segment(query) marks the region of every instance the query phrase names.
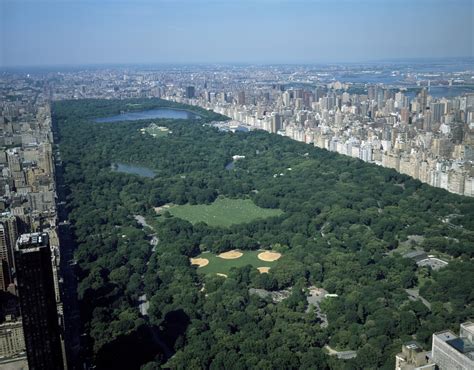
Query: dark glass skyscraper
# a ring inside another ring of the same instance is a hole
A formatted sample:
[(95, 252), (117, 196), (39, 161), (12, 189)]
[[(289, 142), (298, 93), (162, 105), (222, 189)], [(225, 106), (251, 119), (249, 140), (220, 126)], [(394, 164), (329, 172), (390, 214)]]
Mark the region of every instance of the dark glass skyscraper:
[(15, 250), (15, 263), (18, 288), (28, 362), (30, 370), (61, 370), (64, 369), (60, 337), (60, 330), (56, 305), (51, 258), (48, 236), (46, 233), (22, 234), (17, 242)]
[(191, 99), (195, 97), (195, 87), (193, 86), (187, 86), (186, 89), (186, 98)]

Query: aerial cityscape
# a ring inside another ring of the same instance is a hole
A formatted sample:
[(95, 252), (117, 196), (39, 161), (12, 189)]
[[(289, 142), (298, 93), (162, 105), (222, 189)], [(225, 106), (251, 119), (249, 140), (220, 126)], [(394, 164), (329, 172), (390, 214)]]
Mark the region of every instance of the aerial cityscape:
[(342, 0), (172, 1), (0, 1), (0, 236), (0, 370), (76, 369), (440, 369), (474, 370), (474, 3), (470, 0), (360, 1)]

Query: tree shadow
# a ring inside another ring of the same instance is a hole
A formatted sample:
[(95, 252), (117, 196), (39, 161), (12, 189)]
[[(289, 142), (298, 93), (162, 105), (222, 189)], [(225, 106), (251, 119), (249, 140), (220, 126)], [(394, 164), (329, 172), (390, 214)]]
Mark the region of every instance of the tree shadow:
[(125, 369), (129, 370), (138, 369), (143, 365), (151, 361), (155, 361), (163, 363), (174, 355), (175, 351), (174, 347), (178, 339), (184, 335), (190, 323), (190, 318), (182, 309), (168, 312), (165, 317), (161, 327), (147, 325), (147, 324), (142, 325), (132, 332), (126, 335), (122, 335), (102, 347), (97, 354), (95, 361), (96, 369)]

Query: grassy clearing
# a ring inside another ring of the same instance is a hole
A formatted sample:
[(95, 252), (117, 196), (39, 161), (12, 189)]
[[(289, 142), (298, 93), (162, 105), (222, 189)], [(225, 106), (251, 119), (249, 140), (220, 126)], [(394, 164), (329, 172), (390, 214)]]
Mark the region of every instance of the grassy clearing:
[(147, 133), (155, 138), (167, 136), (171, 131), (166, 127), (159, 126), (153, 123), (149, 126), (140, 130), (144, 133)]
[(250, 265), (256, 268), (259, 267), (268, 267), (272, 268), (277, 265), (278, 261), (272, 262), (266, 262), (261, 260), (256, 256), (262, 251), (243, 251), (243, 256), (239, 258), (235, 259), (223, 259), (212, 253), (206, 252), (201, 254), (196, 258), (203, 258), (209, 260), (209, 262), (206, 266), (198, 268), (197, 272), (209, 275), (213, 275), (218, 273), (223, 274), (229, 274), (231, 268), (236, 267), (236, 268), (245, 266)]
[(247, 223), (256, 220), (281, 215), (283, 211), (276, 209), (267, 209), (261, 208), (256, 205), (249, 199), (240, 199), (218, 198), (215, 202), (209, 205), (181, 205), (170, 208), (169, 211), (173, 216), (184, 219), (192, 223), (203, 222), (211, 226), (218, 226), (227, 227), (234, 224)]

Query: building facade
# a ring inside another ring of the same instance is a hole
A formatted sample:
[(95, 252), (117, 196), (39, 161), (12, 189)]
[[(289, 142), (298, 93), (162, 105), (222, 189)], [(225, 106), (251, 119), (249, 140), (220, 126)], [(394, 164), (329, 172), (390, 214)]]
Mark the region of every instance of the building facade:
[(474, 322), (467, 322), (460, 325), (460, 335), (458, 336), (453, 333), (449, 330), (447, 330), (433, 334), (432, 349), (432, 354), (433, 360), (438, 366), (439, 370), (470, 370), (474, 369)]
[(32, 370), (46, 369), (51, 370), (60, 370), (64, 369), (61, 342), (61, 335), (57, 310), (48, 234), (44, 233), (22, 234), (16, 243), (15, 256), (16, 274), (27, 354), (29, 366)]
[(7, 319), (4, 323), (0, 324), (0, 358), (5, 357), (12, 357), (17, 356), (25, 352), (26, 348), (25, 345), (22, 321), (18, 320)]

